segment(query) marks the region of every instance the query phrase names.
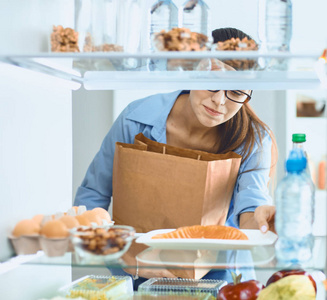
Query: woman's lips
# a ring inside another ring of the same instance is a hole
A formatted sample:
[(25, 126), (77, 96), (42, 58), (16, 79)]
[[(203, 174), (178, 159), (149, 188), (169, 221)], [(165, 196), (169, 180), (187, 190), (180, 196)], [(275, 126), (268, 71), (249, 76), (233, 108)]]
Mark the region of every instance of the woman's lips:
[(204, 106), (205, 110), (211, 115), (214, 116), (218, 116), (223, 114), (219, 112), (208, 107)]

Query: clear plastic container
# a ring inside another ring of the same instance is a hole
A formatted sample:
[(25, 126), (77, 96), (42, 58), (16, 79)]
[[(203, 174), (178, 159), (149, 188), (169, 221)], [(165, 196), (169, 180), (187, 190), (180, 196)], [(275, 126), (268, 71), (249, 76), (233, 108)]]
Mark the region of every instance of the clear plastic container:
[(188, 0), (182, 4), (179, 8), (179, 14), (180, 18), (179, 23), (179, 27), (182, 27), (190, 29), (193, 32), (201, 33), (208, 36), (209, 30), (209, 8), (206, 3), (202, 0)]
[(123, 51), (122, 45), (118, 45), (116, 40), (117, 34), (116, 20), (117, 14), (117, 0), (78, 0), (64, 1), (62, 0), (57, 3), (61, 7), (60, 12), (56, 12), (49, 18), (53, 19), (53, 25), (50, 35), (50, 51), (55, 52), (98, 52)]
[(117, 0), (117, 43), (124, 47), (124, 52), (133, 53), (138, 52), (140, 48), (141, 33), (142, 17), (142, 12), (140, 2), (139, 0)]
[(117, 0), (75, 0), (75, 29), (78, 34), (78, 44), (80, 52), (100, 52), (119, 51), (123, 51), (123, 46), (117, 43), (116, 17), (117, 7)]
[[(211, 45), (206, 35), (200, 33), (192, 32), (186, 28), (174, 28), (167, 32), (163, 31), (154, 35), (153, 40), (152, 40), (155, 51), (184, 51), (188, 52), (199, 51), (207, 51), (210, 49)], [(168, 59), (167, 62), (160, 70), (180, 71), (190, 71), (194, 70), (201, 71), (211, 71), (211, 59), (192, 59), (176, 58), (174, 59)]]
[(115, 299), (121, 296), (123, 297), (133, 292), (132, 280), (130, 276), (101, 276), (89, 275), (79, 279), (64, 287), (60, 289), (60, 293), (64, 296), (69, 299), (80, 297), (87, 299)]
[(115, 225), (114, 226), (98, 227), (79, 228), (75, 230), (71, 230), (71, 241), (74, 247), (76, 259), (79, 263), (97, 264), (101, 264), (118, 260), (129, 248), (134, 238), (135, 230), (132, 226)]
[(155, 0), (151, 5), (148, 11), (149, 19), (149, 34), (148, 39), (149, 48), (152, 52), (154, 50), (151, 42), (155, 35), (163, 30), (167, 31), (167, 32), (173, 28), (178, 26), (178, 10), (176, 5), (170, 0)]
[[(253, 40), (246, 37), (242, 39), (238, 38), (234, 38), (227, 40), (219, 42), (213, 45), (211, 50), (215, 52), (224, 51), (258, 51), (258, 46), (254, 40)], [(251, 59), (243, 58), (236, 59), (227, 59), (219, 60), (225, 64), (220, 67), (226, 71), (237, 70), (241, 71), (246, 70), (246, 71), (259, 69), (258, 59), (256, 58)]]
[(154, 292), (150, 294), (145, 294), (142, 292), (135, 292), (135, 293), (122, 296), (114, 299), (119, 300), (215, 300), (216, 298), (210, 294), (206, 293), (202, 293), (192, 294), (185, 293), (165, 292)]
[(48, 51), (53, 52), (80, 52), (78, 44), (78, 33), (75, 29), (74, 18), (74, 0), (59, 0), (54, 2), (48, 2), (47, 7), (48, 11), (46, 15), (47, 20), (46, 24), (51, 24), (48, 29)]
[[(292, 35), (292, 0), (258, 0), (258, 34), (260, 42), (260, 48), (262, 52), (266, 52), (266, 51), (274, 53), (283, 52), (290, 52), (290, 47)], [(288, 60), (281, 58), (267, 58), (265, 61), (265, 67), (270, 70), (286, 70), (290, 67)]]
[(201, 279), (197, 280), (193, 279), (181, 279), (159, 278), (151, 278), (139, 286), (138, 291), (146, 294), (150, 294), (160, 292), (164, 292), (187, 293), (190, 295), (195, 295), (203, 293), (211, 294), (212, 296), (217, 297), (220, 288), (228, 282), (221, 280), (211, 280)]

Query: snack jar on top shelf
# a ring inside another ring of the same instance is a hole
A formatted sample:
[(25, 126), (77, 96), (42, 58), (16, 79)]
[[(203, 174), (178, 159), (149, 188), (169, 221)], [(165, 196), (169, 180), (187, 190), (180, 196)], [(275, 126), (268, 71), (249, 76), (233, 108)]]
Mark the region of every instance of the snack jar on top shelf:
[(148, 28), (147, 41), (149, 51), (154, 51), (152, 40), (154, 39), (155, 35), (163, 31), (167, 32), (174, 28), (178, 27), (178, 11), (177, 7), (172, 0), (163, 0), (165, 1), (157, 0), (153, 0), (147, 9), (148, 21), (147, 19), (148, 24)]
[(123, 46), (117, 43), (116, 26), (117, 0), (75, 0), (75, 29), (78, 34), (78, 44), (80, 52), (100, 52), (119, 51), (123, 51)]
[(67, 1), (61, 0), (62, 1), (49, 2), (47, 8), (44, 25), (48, 26), (47, 27), (47, 41), (48, 51), (53, 52), (80, 52), (78, 45), (78, 34), (75, 29), (74, 18), (74, 0)]
[(194, 32), (200, 33), (209, 36), (210, 18), (208, 5), (202, 0), (186, 0), (179, 8), (179, 27), (187, 28)]
[[(50, 50), (53, 52), (98, 52), (123, 51), (122, 45), (117, 44), (116, 37), (117, 36), (116, 25), (117, 0), (75, 0), (66, 2), (70, 4), (69, 10), (64, 7), (56, 20), (53, 24), (52, 31), (50, 37), (51, 45)], [(69, 22), (66, 20), (68, 15)]]
[[(141, 29), (143, 25), (144, 14), (142, 8), (141, 4), (142, 0), (117, 0), (117, 43), (122, 46), (124, 52), (134, 54), (132, 53), (140, 52), (141, 46)], [(141, 66), (141, 62), (139, 59), (131, 58), (125, 58), (121, 63), (121, 68), (126, 69), (133, 69)]]
[(140, 0), (117, 0), (117, 42), (124, 47), (124, 52), (133, 53), (138, 52), (140, 48), (141, 31), (142, 19), (143, 14), (142, 13)]

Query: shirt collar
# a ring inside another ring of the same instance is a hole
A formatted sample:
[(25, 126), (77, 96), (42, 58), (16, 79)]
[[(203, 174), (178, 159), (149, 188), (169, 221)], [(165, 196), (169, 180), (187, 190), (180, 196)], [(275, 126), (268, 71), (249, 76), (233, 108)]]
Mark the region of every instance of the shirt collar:
[[(159, 94), (155, 95), (155, 100), (152, 95), (145, 101), (144, 101), (135, 109), (130, 112), (126, 117), (129, 119), (143, 124), (152, 126), (151, 134), (156, 141), (166, 142), (164, 137), (166, 130), (166, 122), (169, 114), (178, 96), (182, 94), (189, 93), (189, 91), (182, 91), (180, 90), (169, 93)], [(157, 109), (159, 105), (160, 109)]]

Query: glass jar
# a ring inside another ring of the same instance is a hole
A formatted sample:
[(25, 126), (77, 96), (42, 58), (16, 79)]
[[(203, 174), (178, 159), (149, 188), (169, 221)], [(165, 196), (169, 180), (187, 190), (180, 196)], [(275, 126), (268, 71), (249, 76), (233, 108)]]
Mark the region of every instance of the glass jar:
[(140, 48), (141, 29), (142, 19), (142, 12), (139, 0), (117, 0), (117, 43), (123, 47), (123, 52), (133, 53), (138, 52)]
[(51, 2), (47, 3), (46, 9), (47, 7), (46, 13), (44, 17), (44, 22), (47, 26), (47, 34), (48, 50), (52, 52), (80, 52), (78, 45), (78, 34), (75, 30), (74, 25), (74, 0), (70, 1), (58, 0), (60, 1)]
[(167, 32), (174, 28), (178, 26), (178, 11), (177, 7), (172, 0), (155, 0), (151, 5), (148, 10), (149, 25), (148, 34), (148, 48), (151, 51), (155, 51), (152, 43), (155, 35), (159, 33), (163, 30)]
[(179, 7), (179, 27), (187, 28), (194, 32), (203, 34), (208, 36), (209, 30), (209, 8), (206, 3), (202, 0), (187, 0), (183, 5)]
[(81, 52), (96, 52), (123, 51), (122, 45), (117, 43), (116, 34), (116, 22), (117, 0), (75, 0), (75, 29), (78, 33), (78, 45)]

